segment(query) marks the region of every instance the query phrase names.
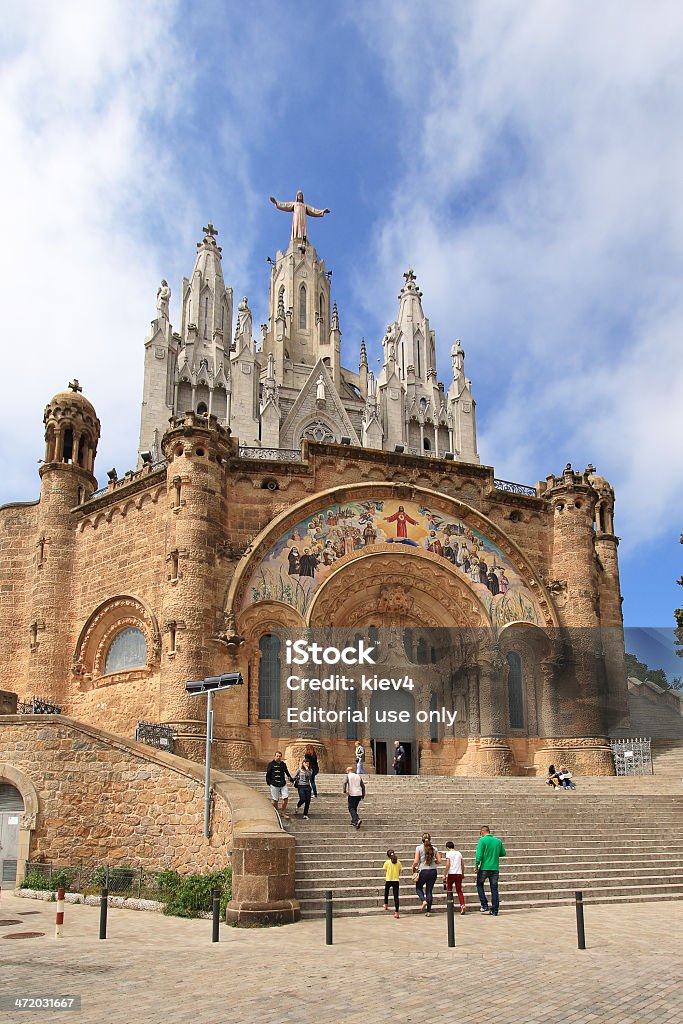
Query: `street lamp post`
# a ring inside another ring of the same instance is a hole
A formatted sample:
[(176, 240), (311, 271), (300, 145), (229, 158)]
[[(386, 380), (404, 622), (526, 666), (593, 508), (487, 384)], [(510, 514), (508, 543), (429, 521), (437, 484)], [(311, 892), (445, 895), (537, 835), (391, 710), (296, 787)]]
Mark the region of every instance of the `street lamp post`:
[(213, 695), (215, 691), (238, 685), (243, 685), (243, 677), (238, 671), (217, 676), (206, 677), (205, 679), (190, 681), (186, 682), (186, 691), (191, 695), (199, 695), (206, 694), (207, 698), (205, 775), (204, 836), (209, 838), (210, 795), (211, 745), (213, 741), (214, 722), (213, 717)]

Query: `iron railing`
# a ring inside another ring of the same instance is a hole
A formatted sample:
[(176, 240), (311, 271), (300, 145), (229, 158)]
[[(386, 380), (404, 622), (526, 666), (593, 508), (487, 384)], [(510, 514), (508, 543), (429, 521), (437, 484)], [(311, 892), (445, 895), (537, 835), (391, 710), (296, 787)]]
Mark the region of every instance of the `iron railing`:
[(61, 708), (43, 699), (34, 696), (29, 702), (17, 702), (17, 714), (61, 714)]
[(510, 493), (534, 497), (538, 495), (535, 487), (499, 479), (494, 479), (494, 485), (498, 490)]
[(136, 740), (147, 745), (170, 752), (172, 752), (175, 735), (173, 728), (166, 724), (156, 723), (144, 721), (138, 721), (136, 728)]

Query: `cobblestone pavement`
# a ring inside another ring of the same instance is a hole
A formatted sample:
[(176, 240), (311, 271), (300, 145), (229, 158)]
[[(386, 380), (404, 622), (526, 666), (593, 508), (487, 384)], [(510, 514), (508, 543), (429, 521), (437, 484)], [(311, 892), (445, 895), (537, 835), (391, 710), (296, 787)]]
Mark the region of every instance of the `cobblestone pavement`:
[[(375, 916), (334, 921), (334, 946), (326, 947), (324, 921), (309, 921), (273, 929), (241, 930), (222, 925), (220, 943), (211, 944), (211, 921), (186, 920), (111, 908), (107, 941), (98, 940), (99, 909), (67, 904), (63, 938), (54, 939), (55, 905), (2, 894), (0, 905), (0, 989), (1, 995), (81, 995), (81, 1012), (0, 1012), (0, 1021), (55, 1020), (121, 1024), (130, 1022), (272, 1024), (291, 1020), (351, 1024), (374, 1022), (486, 1024), (579, 1024), (604, 1021), (613, 1024), (647, 1024), (682, 1020), (681, 946), (683, 939), (683, 902), (586, 907), (587, 951), (578, 951), (573, 907), (484, 916), (476, 910), (456, 919), (457, 948), (448, 950), (444, 909), (430, 916)], [(22, 929), (45, 933), (43, 937), (11, 940), (7, 937)]]

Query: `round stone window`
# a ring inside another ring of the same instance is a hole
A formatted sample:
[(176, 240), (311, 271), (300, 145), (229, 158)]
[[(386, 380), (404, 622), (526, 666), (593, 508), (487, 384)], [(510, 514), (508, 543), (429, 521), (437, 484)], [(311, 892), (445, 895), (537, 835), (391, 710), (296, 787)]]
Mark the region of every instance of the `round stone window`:
[(112, 641), (106, 653), (105, 661), (104, 674), (108, 674), (136, 668), (144, 668), (147, 663), (147, 645), (143, 632), (135, 627), (127, 627), (117, 634)]

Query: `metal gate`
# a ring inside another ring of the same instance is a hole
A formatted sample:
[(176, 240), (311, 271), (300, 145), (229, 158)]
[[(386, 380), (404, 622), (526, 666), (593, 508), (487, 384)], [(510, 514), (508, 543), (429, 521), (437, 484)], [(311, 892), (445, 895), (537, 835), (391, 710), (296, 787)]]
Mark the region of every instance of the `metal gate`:
[(614, 761), (616, 776), (622, 776), (649, 775), (653, 774), (651, 754), (651, 738), (633, 738), (627, 739), (610, 740)]
[(22, 796), (13, 786), (6, 784), (0, 784), (0, 885), (14, 886), (16, 881), (17, 867), (18, 841), (20, 821), (24, 809)]

